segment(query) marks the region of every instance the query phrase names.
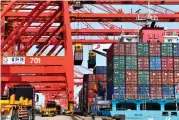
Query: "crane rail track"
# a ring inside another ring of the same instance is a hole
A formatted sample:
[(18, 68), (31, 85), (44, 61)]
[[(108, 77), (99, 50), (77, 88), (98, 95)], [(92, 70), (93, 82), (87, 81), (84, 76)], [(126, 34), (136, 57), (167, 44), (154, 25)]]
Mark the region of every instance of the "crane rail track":
[(74, 120), (86, 120), (77, 115), (73, 115), (70, 117)]

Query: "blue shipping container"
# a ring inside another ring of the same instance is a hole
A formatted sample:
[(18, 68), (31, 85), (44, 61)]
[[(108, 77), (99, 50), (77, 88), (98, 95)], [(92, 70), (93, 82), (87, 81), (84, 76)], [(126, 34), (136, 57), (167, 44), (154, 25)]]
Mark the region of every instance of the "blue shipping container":
[(93, 74), (106, 74), (107, 72), (107, 66), (96, 66), (93, 71)]
[(119, 86), (115, 86), (114, 89), (113, 100), (125, 99), (126, 91), (126, 86), (125, 85), (121, 85)]
[(173, 55), (175, 56), (179, 56), (179, 43), (174, 43), (173, 46)]
[(150, 85), (138, 85), (138, 99), (149, 99), (150, 97)]
[(163, 99), (174, 99), (175, 97), (175, 87), (172, 85), (163, 85), (162, 89)]
[(150, 57), (150, 70), (161, 70), (161, 57)]

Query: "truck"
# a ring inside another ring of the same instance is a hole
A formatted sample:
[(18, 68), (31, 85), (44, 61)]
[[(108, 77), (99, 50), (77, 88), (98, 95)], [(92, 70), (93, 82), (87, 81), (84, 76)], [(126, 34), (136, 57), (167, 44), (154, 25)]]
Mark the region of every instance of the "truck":
[(46, 107), (41, 109), (41, 115), (42, 117), (47, 116), (56, 116), (57, 112), (57, 106), (55, 101), (48, 101), (46, 105)]
[(24, 119), (31, 120), (35, 120), (35, 111), (34, 113), (35, 106), (35, 102), (38, 102), (39, 98), (40, 97), (36, 94), (35, 93), (35, 88), (30, 85), (15, 85), (10, 88), (8, 88), (8, 92), (7, 96), (1, 96), (0, 105), (1, 103), (1, 119), (4, 120), (15, 120)]

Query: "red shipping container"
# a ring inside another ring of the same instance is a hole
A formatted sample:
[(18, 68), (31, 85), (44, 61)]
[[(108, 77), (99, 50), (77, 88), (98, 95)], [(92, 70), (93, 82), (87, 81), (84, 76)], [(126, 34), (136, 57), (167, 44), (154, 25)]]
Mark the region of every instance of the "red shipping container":
[(151, 99), (162, 99), (162, 89), (161, 85), (150, 85), (150, 93)]
[(97, 84), (97, 82), (88, 82), (88, 88), (86, 89), (90, 90), (93, 90)]
[(165, 85), (173, 85), (174, 83), (173, 75), (173, 71), (162, 71), (162, 84)]
[(123, 43), (119, 43), (121, 42), (112, 44), (110, 48), (108, 49), (107, 54), (107, 58), (108, 60), (112, 59), (112, 58), (115, 54), (116, 56), (121, 55), (125, 55), (125, 44)]
[(126, 85), (126, 99), (137, 99), (137, 85)]
[(175, 71), (174, 73), (174, 77), (175, 85), (179, 84), (179, 71)]
[(91, 105), (93, 102), (93, 98), (88, 98), (88, 105)]
[(150, 48), (149, 52), (150, 50), (150, 55), (153, 56), (160, 56), (161, 52), (160, 43), (150, 43), (149, 47), (150, 45), (149, 50)]
[(106, 75), (104, 74), (96, 74), (95, 78), (97, 82), (98, 81), (106, 81)]
[(179, 57), (174, 57), (174, 70), (179, 70)]
[(138, 57), (138, 70), (149, 70), (149, 58), (147, 57)]
[(137, 44), (135, 43), (126, 43), (126, 55), (137, 55)]
[(161, 81), (161, 71), (150, 71), (150, 84), (152, 84), (157, 85), (155, 84), (161, 85), (162, 81), (161, 83), (162, 79)]
[(126, 84), (132, 84), (136, 85), (137, 83), (137, 71), (126, 71)]
[(88, 82), (92, 81), (96, 81), (95, 76), (95, 74), (89, 74), (88, 77)]
[(162, 57), (162, 70), (173, 70), (173, 58), (171, 57)]
[(95, 97), (96, 94), (95, 93), (93, 90), (88, 90), (88, 98), (92, 98)]

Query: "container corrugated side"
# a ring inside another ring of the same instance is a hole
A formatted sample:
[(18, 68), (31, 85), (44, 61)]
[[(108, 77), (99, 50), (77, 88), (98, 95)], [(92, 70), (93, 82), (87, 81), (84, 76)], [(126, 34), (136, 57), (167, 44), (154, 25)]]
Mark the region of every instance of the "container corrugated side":
[(138, 70), (149, 70), (149, 58), (147, 57), (138, 57)]
[(138, 75), (137, 77), (137, 71), (126, 71), (126, 84), (135, 84), (133, 85), (137, 84), (137, 79)]
[(173, 47), (172, 43), (162, 43), (161, 46), (162, 52), (162, 56), (173, 56)]
[(150, 57), (151, 56), (160, 56), (161, 54), (161, 52), (160, 43), (150, 43), (149, 48)]
[(114, 89), (113, 100), (125, 99), (126, 93), (126, 86), (124, 85), (118, 85), (120, 86), (115, 86)]
[(138, 43), (137, 48), (138, 52), (138, 56), (148, 56), (149, 54), (149, 45), (146, 43)]
[(174, 60), (174, 70), (179, 70), (179, 57), (175, 57), (173, 58)]
[(171, 57), (162, 57), (162, 70), (173, 70), (173, 58)]
[(138, 99), (150, 99), (150, 85), (149, 84), (147, 85), (143, 84), (145, 85), (138, 85)]
[(129, 56), (136, 56), (137, 54), (137, 43), (128, 43), (124, 44), (127, 45), (125, 47), (126, 55)]
[(173, 46), (173, 56), (179, 56), (179, 43), (174, 43)]
[(138, 71), (138, 84), (150, 84), (150, 76), (149, 71)]
[(179, 84), (179, 71), (174, 71), (174, 83), (175, 85)]
[(150, 70), (161, 70), (161, 57), (150, 57)]
[(126, 69), (129, 70), (137, 70), (137, 57), (135, 56), (126, 56)]
[(163, 85), (162, 88), (163, 99), (174, 99), (175, 97), (175, 89), (174, 85)]
[(150, 71), (150, 84), (157, 85), (155, 84), (160, 85), (162, 84), (161, 71)]
[(174, 84), (174, 80), (173, 75), (174, 77), (173, 72), (174, 71), (162, 71), (162, 84), (165, 85), (173, 85)]
[(162, 99), (162, 86), (160, 85), (150, 85), (150, 95), (151, 99)]
[(135, 85), (126, 85), (126, 99), (137, 99), (138, 95), (137, 94), (137, 84)]

